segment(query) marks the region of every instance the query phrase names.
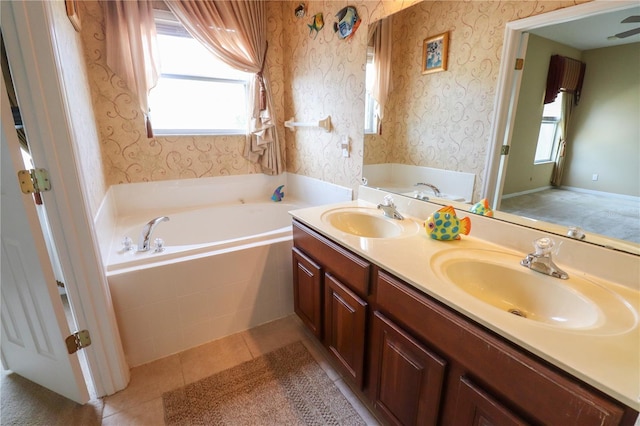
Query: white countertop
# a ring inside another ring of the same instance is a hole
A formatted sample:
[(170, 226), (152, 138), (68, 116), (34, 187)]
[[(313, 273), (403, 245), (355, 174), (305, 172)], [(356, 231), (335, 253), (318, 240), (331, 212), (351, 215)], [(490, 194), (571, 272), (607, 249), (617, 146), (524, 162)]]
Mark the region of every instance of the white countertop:
[[(640, 412), (640, 332), (636, 315), (635, 326), (619, 334), (605, 334), (595, 329), (564, 329), (511, 315), (477, 299), (439, 277), (430, 266), (430, 259), (436, 254), (446, 249), (459, 248), (496, 250), (524, 257), (526, 253), (519, 252), (473, 237), (474, 226), (482, 226), (482, 220), (475, 221), (472, 214), (472, 233), (460, 240), (445, 242), (431, 240), (423, 230), (414, 235), (389, 238), (362, 238), (339, 230), (322, 220), (321, 215), (330, 209), (349, 207), (377, 207), (374, 203), (362, 200), (302, 209), (289, 212), (293, 217), (420, 290), (500, 335), (636, 410)], [(608, 288), (622, 298), (637, 312), (640, 308), (640, 292), (636, 289), (621, 285), (568, 268), (561, 264), (562, 269), (570, 274), (586, 278)], [(423, 220), (408, 216), (400, 209), (406, 220), (418, 221), (421, 226)], [(432, 210), (436, 210), (441, 206), (433, 205)]]

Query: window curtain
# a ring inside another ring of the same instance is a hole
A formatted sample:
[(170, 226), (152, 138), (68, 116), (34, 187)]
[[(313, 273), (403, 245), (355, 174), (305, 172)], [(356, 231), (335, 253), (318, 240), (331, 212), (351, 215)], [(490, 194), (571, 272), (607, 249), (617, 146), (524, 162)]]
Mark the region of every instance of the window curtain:
[(578, 60), (558, 55), (553, 55), (550, 60), (548, 72), (544, 103), (547, 104), (553, 102), (560, 91), (573, 94), (574, 103), (577, 105), (580, 99), (586, 67), (586, 64)]
[(281, 157), (278, 135), (275, 126), (275, 119), (267, 70), (265, 66), (268, 45), (266, 38), (267, 32), (266, 1), (202, 1), (174, 0), (165, 2), (175, 16), (193, 37), (204, 45), (221, 60), (234, 68), (254, 74), (249, 93), (249, 109), (250, 123), (243, 156), (254, 163), (260, 163), (263, 173), (270, 175), (280, 174), (285, 170)]
[(160, 68), (156, 37), (156, 30), (151, 0), (110, 0), (102, 2), (105, 18), (106, 52), (106, 61), (111, 70), (125, 82), (130, 91), (136, 94), (141, 110), (144, 115), (147, 134), (149, 138), (153, 137), (153, 133), (149, 114), (148, 93), (157, 84)]
[(568, 134), (568, 126), (574, 107), (574, 94), (564, 93), (562, 100), (562, 110), (561, 119), (559, 124), (560, 134), (560, 140), (556, 154), (555, 163), (553, 170), (551, 182), (552, 186), (561, 186), (563, 174), (565, 166), (565, 158), (567, 146)]
[(563, 92), (561, 120), (559, 124), (560, 128), (560, 140), (556, 155), (554, 168), (551, 180), (552, 186), (561, 186), (568, 146), (568, 132), (570, 119), (573, 111), (574, 106), (578, 105), (582, 91), (583, 82), (586, 68), (586, 64), (578, 60), (558, 55), (553, 55), (550, 59), (544, 103), (546, 104), (554, 101), (559, 93)]
[(373, 44), (374, 52), (373, 63), (375, 71), (375, 77), (372, 91), (372, 95), (377, 103), (377, 109), (375, 113), (378, 118), (378, 132), (380, 135), (381, 129), (381, 122), (384, 117), (384, 112), (387, 99), (389, 94), (393, 88), (391, 70), (392, 56), (392, 16), (386, 18), (375, 22), (371, 27), (368, 34), (369, 40), (369, 45)]

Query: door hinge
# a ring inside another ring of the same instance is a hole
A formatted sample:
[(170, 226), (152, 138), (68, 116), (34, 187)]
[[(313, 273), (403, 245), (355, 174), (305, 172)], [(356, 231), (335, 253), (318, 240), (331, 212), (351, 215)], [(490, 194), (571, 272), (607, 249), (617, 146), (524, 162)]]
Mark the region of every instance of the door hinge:
[(524, 65), (524, 59), (522, 58), (516, 58), (515, 69), (516, 70), (522, 70)]
[(36, 194), (51, 190), (51, 185), (48, 173), (46, 169), (40, 169), (20, 170), (18, 173), (18, 178), (21, 190), (25, 194)]
[(73, 354), (79, 350), (91, 345), (91, 339), (88, 330), (82, 330), (72, 334), (65, 339), (66, 346), (69, 354)]
[(505, 156), (509, 154), (510, 146), (508, 145), (502, 145), (501, 147), (500, 154), (501, 156)]

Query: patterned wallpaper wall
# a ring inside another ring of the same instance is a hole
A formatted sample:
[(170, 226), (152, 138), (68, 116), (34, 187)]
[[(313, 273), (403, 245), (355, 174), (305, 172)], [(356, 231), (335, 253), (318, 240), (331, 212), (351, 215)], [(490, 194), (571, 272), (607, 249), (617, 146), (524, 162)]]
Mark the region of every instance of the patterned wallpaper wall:
[[(482, 186), (494, 108), (494, 101), (506, 22), (581, 3), (572, 1), (530, 1), (508, 2), (481, 1), (461, 2), (453, 1), (435, 2), (427, 1), (394, 15), (393, 48), (393, 72), (394, 88), (388, 102), (382, 126), (382, 135), (366, 135), (364, 164), (392, 162), (476, 173), (475, 199), (479, 198)], [(422, 45), (424, 38), (449, 31), (448, 71), (421, 75)]]
[(100, 152), (100, 144), (96, 121), (92, 108), (92, 103), (84, 60), (82, 41), (68, 19), (64, 2), (51, 2), (52, 18), (52, 25), (54, 29), (57, 48), (64, 59), (64, 69), (61, 76), (66, 92), (66, 100), (73, 114), (73, 118), (70, 122), (73, 136), (77, 143), (74, 147), (78, 159), (79, 173), (83, 176), (82, 183), (85, 197), (92, 217), (96, 215), (107, 190), (107, 187), (103, 178), (103, 170)]
[[(82, 36), (95, 113), (100, 133), (102, 158), (106, 184), (110, 185), (122, 183), (257, 173), (261, 171), (259, 166), (249, 162), (242, 157), (245, 136), (180, 136), (147, 138), (142, 117), (134, 94), (129, 91), (124, 83), (106, 65), (104, 22), (102, 9), (98, 1), (79, 1), (82, 26)], [(272, 86), (277, 117), (283, 117), (283, 90), (282, 52), (280, 6), (278, 2), (268, 6), (268, 34), (278, 40), (269, 40), (268, 69), (274, 81)], [(278, 131), (282, 138), (284, 131), (281, 123)], [(282, 139), (283, 159), (285, 143)]]
[[(327, 0), (306, 2), (307, 15), (299, 19), (293, 14), (299, 0), (268, 2), (269, 51), (267, 64), (271, 78), (280, 135), (288, 171), (355, 188), (360, 181), (363, 162), (407, 161), (411, 163), (477, 173), (477, 188), (481, 187), (504, 30), (506, 22), (580, 3), (580, 0), (499, 2), (495, 1), (426, 1), (397, 22), (395, 44), (406, 43), (409, 53), (397, 57), (402, 70), (396, 79), (396, 89), (389, 105), (390, 111), (403, 112), (383, 124), (384, 135), (377, 137), (367, 137), (367, 150), (363, 147), (364, 86), (367, 26), (371, 22), (415, 4), (416, 0), (398, 1), (353, 1), (362, 19), (361, 26), (350, 40), (340, 40), (333, 30), (335, 15), (346, 3)], [(81, 2), (82, 34), (94, 106), (101, 138), (101, 150), (107, 184), (260, 172), (259, 168), (242, 158), (243, 137), (158, 137), (148, 140), (144, 135), (143, 122), (134, 97), (105, 64), (104, 21), (99, 3), (95, 1)], [(450, 34), (449, 72), (420, 76), (421, 47), (424, 37), (449, 30)], [(318, 120), (331, 115), (333, 130), (330, 134), (315, 128), (299, 128), (293, 133), (281, 124), (293, 116), (298, 122)], [(324, 28), (314, 36), (308, 26), (317, 12), (324, 14)], [(350, 158), (342, 158), (340, 144), (344, 136), (349, 136), (352, 145)]]

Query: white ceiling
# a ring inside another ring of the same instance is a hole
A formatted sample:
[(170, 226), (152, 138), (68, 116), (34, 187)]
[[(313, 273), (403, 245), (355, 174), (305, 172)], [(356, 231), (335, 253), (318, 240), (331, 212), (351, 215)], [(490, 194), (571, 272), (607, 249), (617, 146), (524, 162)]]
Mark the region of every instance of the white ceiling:
[(608, 40), (609, 36), (636, 28), (640, 27), (640, 22), (632, 23), (621, 23), (622, 20), (633, 15), (640, 15), (640, 5), (631, 8), (584, 18), (577, 20), (548, 26), (532, 30), (529, 32), (539, 36), (556, 41), (580, 50), (587, 50), (637, 42), (640, 42), (640, 34), (635, 35), (621, 39)]

